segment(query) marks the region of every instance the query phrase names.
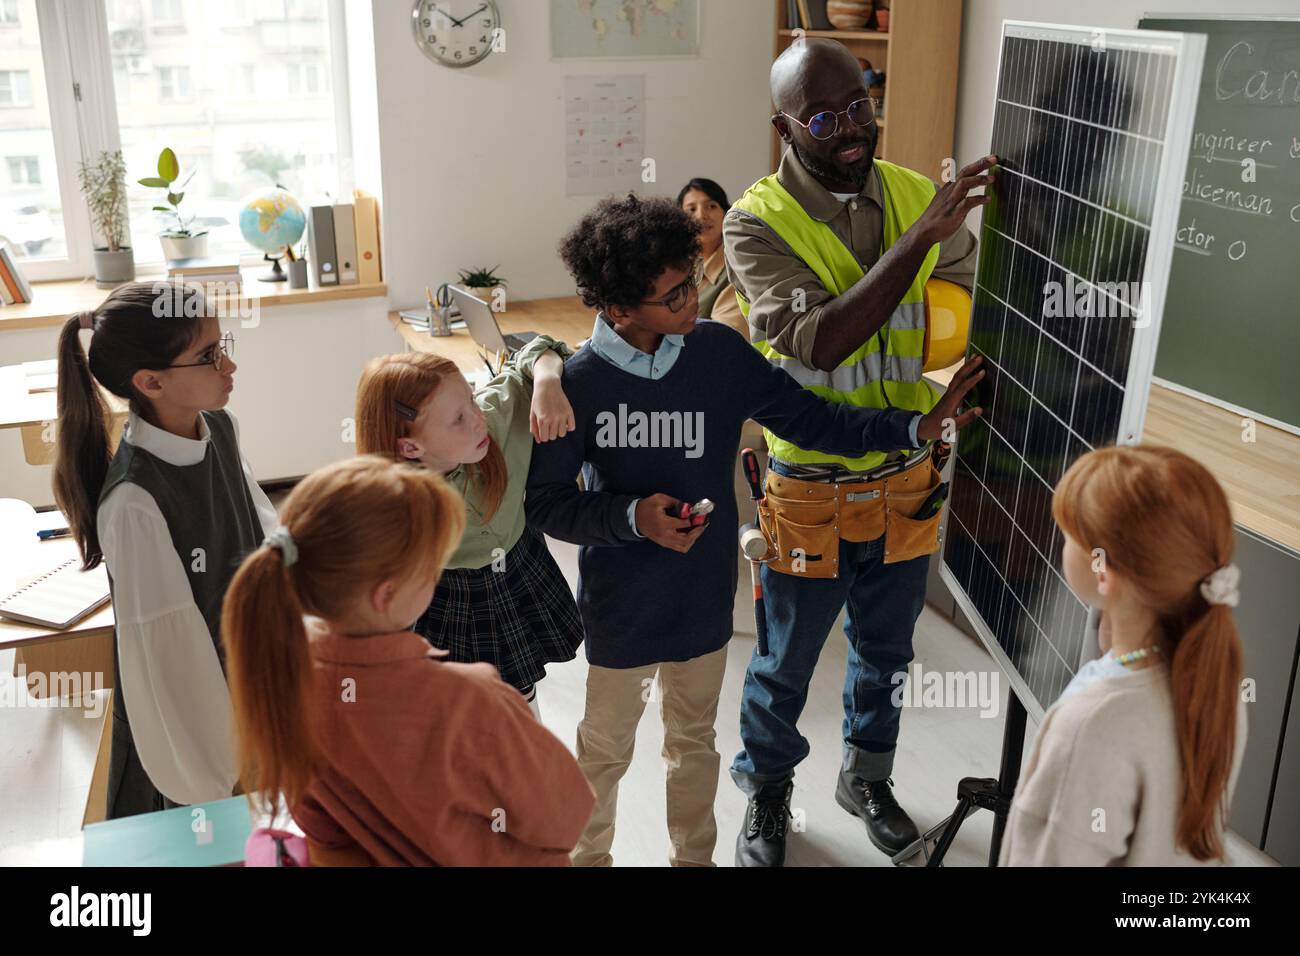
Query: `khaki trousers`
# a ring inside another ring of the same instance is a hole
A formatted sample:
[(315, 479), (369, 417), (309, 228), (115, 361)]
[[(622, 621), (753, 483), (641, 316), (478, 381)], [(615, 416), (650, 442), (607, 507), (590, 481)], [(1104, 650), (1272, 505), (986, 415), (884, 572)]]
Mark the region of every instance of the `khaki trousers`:
[(669, 864), (676, 866), (710, 866), (717, 833), (713, 809), (719, 780), (720, 758), (715, 748), (715, 716), (726, 665), (727, 647), (685, 662), (667, 662), (623, 670), (591, 666), (587, 682), (585, 712), (577, 730), (576, 752), (578, 763), (597, 796), (593, 814), (571, 857), (575, 866), (611, 866), (618, 788), (633, 755), (637, 727), (647, 702), (657, 696), (665, 731), (662, 754), (666, 767), (666, 812), (671, 847)]

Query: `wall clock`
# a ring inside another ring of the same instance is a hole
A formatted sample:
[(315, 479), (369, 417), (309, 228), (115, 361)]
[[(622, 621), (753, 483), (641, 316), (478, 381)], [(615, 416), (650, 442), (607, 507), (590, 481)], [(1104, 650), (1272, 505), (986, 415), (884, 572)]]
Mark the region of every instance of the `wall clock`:
[(499, 30), (501, 22), (496, 3), (491, 0), (416, 0), (412, 10), (412, 25), (415, 41), (420, 50), (433, 61), (442, 65), (455, 68), (466, 67), (482, 61), (491, 53), (495, 30)]

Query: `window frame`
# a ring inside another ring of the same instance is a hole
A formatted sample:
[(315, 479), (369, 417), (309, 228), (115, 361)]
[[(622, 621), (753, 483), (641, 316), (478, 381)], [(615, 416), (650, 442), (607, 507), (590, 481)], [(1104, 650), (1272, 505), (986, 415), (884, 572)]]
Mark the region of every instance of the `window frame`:
[[(39, 155), (23, 154), (5, 156), (10, 185), (17, 188), (43, 185)], [(16, 176), (15, 171), (22, 171)]]
[[(0, 101), (0, 108), (9, 109), (30, 109), (33, 105), (31, 76), (29, 70), (21, 69), (0, 70), (0, 73), (5, 74), (8, 78), (7, 82), (8, 98)], [(26, 94), (26, 100), (18, 98), (21, 84), (18, 82), (19, 78), (25, 78)]]
[[(104, 0), (42, 0), (36, 7), (60, 198), (64, 214), (66, 257), (21, 261), (24, 276), (36, 282), (93, 276), (93, 246), (102, 239), (94, 237), (89, 212), (77, 184), (77, 169), (82, 159), (121, 149), (119, 122)], [(324, 0), (324, 13), (329, 25), (329, 58), (322, 71), (328, 78), (329, 90), (323, 93), (334, 100), (338, 185), (335, 200), (352, 195), (354, 171), (348, 80), (348, 53), (344, 23), (343, 0)], [(127, 243), (133, 248), (137, 274), (163, 271), (162, 249), (155, 236), (132, 237), (128, 223)], [(248, 267), (262, 262), (262, 255), (251, 248), (241, 253), (241, 263)], [(191, 100), (195, 89), (191, 73)]]
[[(148, 22), (150, 29), (169, 30), (180, 28), (184, 23), (184, 0), (149, 0), (149, 11)], [(160, 3), (168, 8), (159, 16), (159, 9)]]
[[(190, 66), (186, 64), (166, 65), (155, 65), (158, 87), (159, 102), (172, 104), (182, 104), (191, 102), (194, 98), (194, 86)], [(171, 90), (168, 94), (164, 96), (164, 90)], [(169, 79), (164, 82), (164, 73)]]

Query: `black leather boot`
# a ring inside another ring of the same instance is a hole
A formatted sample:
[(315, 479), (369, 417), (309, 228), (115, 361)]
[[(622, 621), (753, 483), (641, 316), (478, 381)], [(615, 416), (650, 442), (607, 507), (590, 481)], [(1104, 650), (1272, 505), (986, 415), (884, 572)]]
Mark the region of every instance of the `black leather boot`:
[(786, 781), (765, 786), (749, 801), (743, 825), (737, 839), (735, 861), (736, 867), (784, 867), (787, 828), (789, 823), (792, 782)]
[(835, 794), (836, 802), (847, 811), (865, 822), (869, 839), (876, 848), (892, 856), (921, 838), (915, 824), (897, 802), (892, 793), (892, 780), (867, 781), (847, 771), (841, 771)]

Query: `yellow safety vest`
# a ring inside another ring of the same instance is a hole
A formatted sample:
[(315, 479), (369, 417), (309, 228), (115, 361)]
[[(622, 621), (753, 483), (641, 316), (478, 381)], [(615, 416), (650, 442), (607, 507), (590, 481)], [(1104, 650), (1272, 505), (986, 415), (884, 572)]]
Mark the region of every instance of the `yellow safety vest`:
[[(939, 245), (931, 247), (914, 279), (882, 330), (886, 330), (887, 354), (880, 354), (880, 334), (874, 335), (830, 373), (810, 368), (794, 357), (780, 353), (765, 340), (752, 343), (771, 362), (788, 372), (802, 385), (828, 401), (868, 408), (890, 407), (929, 412), (940, 396), (922, 377), (925, 328), (924, 287), (939, 257)], [(761, 219), (789, 245), (796, 255), (814, 271), (825, 288), (834, 296), (840, 296), (864, 276), (864, 270), (828, 225), (810, 216), (780, 183), (775, 175), (769, 175), (749, 188), (734, 205)], [(922, 174), (876, 159), (884, 194), (882, 256), (921, 215), (935, 194), (934, 184)], [(795, 464), (836, 463), (856, 472), (874, 468), (886, 461), (886, 452), (871, 452), (855, 459), (802, 449), (766, 430), (767, 447), (776, 459)], [(748, 316), (750, 303), (737, 291), (741, 312)]]

